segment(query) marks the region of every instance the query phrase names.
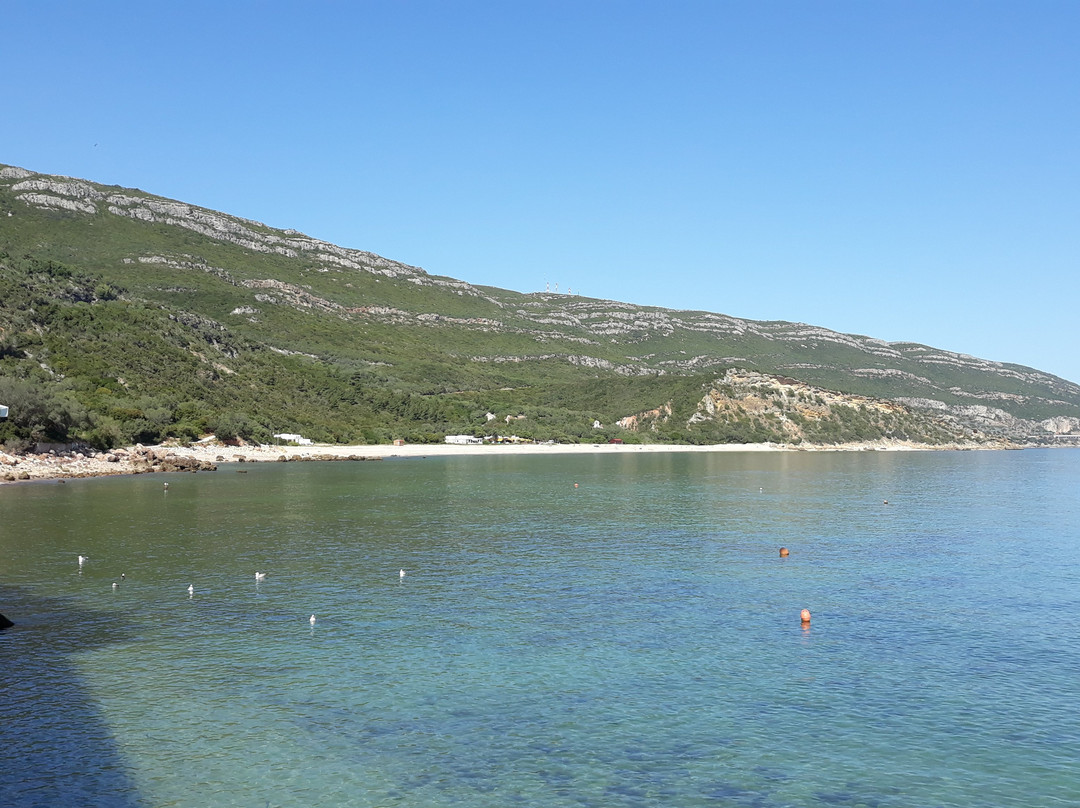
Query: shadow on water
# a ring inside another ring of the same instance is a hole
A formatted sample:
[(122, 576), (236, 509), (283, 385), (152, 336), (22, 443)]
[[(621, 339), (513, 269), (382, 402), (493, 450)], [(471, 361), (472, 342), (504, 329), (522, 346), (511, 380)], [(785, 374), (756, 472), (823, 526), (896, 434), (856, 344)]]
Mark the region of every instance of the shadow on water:
[(103, 715), (95, 704), (72, 658), (75, 654), (125, 640), (127, 631), (112, 618), (75, 607), (67, 599), (43, 597), (18, 588), (0, 586), (0, 611), (16, 624), (0, 632), (0, 742), (6, 760), (0, 770), (0, 804), (6, 808), (42, 808), (56, 806), (146, 806), (139, 796)]

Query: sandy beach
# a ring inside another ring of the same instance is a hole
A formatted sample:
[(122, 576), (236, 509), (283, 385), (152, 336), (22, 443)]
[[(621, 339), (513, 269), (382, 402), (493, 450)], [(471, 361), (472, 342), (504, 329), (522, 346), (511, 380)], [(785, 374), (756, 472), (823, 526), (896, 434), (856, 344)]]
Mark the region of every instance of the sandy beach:
[(833, 445), (737, 444), (706, 445), (616, 444), (514, 444), (454, 445), (448, 444), (279, 446), (275, 445), (227, 445), (211, 440), (189, 445), (134, 446), (104, 452), (80, 451), (53, 451), (39, 454), (13, 455), (0, 452), (0, 484), (41, 480), (54, 480), (130, 474), (212, 471), (220, 464), (258, 462), (359, 461), (460, 456), (591, 454), (768, 452), (792, 451), (813, 452), (962, 450), (1019, 448), (1002, 444), (985, 444), (932, 446), (896, 441)]

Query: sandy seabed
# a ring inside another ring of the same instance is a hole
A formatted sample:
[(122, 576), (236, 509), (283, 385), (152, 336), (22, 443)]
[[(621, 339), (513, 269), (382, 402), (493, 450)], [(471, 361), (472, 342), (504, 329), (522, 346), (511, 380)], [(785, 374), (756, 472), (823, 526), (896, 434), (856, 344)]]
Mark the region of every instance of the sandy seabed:
[(369, 460), (465, 456), (599, 454), (759, 452), (798, 451), (806, 452), (955, 450), (1011, 448), (1003, 445), (961, 445), (933, 446), (897, 441), (834, 445), (740, 444), (703, 445), (621, 444), (499, 444), (465, 445), (447, 444), (279, 446), (275, 445), (225, 445), (215, 441), (205, 441), (190, 445), (138, 446), (104, 452), (54, 452), (16, 456), (0, 453), (0, 483), (39, 480), (52, 480), (158, 472), (191, 471), (179, 466), (195, 460), (205, 471), (220, 463), (338, 460)]

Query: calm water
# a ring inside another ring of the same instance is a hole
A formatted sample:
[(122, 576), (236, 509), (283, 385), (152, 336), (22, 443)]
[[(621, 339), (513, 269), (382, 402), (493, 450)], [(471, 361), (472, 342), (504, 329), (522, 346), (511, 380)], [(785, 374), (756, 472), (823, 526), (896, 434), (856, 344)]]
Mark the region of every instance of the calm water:
[[(155, 475), (0, 488), (0, 610), (19, 624), (0, 635), (0, 806), (536, 806), (1075, 806), (1080, 800), (1080, 451), (665, 455), (476, 458), (233, 466), (198, 475)], [(804, 606), (814, 613), (810, 629), (799, 626)]]

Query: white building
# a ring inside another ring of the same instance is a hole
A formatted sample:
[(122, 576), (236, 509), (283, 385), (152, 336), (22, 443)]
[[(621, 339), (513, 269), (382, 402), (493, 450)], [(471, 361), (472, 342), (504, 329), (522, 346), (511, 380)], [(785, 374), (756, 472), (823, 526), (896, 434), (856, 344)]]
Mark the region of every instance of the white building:
[(469, 435), (447, 435), (445, 438), (445, 444), (462, 445), (467, 445), (482, 444), (482, 439), (480, 438)]
[(289, 442), (304, 446), (313, 444), (313, 440), (305, 438), (298, 434), (284, 433), (277, 434), (274, 434), (273, 437)]

